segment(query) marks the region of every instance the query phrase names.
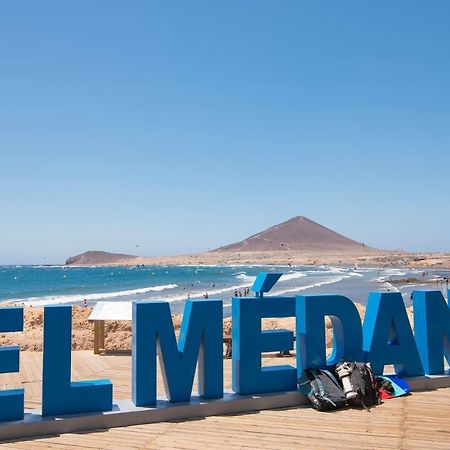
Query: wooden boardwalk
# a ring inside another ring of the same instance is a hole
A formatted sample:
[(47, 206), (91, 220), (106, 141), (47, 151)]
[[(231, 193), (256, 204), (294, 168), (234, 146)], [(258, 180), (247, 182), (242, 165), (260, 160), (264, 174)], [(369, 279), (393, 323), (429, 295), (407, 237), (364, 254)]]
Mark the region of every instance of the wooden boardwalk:
[[(91, 432), (67, 434), (21, 441), (11, 441), (0, 444), (0, 448), (29, 449), (49, 448), (54, 449), (141, 449), (164, 448), (262, 448), (282, 449), (305, 448), (347, 448), (450, 449), (450, 433), (448, 423), (450, 412), (450, 388), (435, 391), (414, 393), (410, 396), (388, 401), (370, 411), (349, 409), (331, 413), (320, 413), (308, 407), (279, 409), (242, 414), (210, 417), (192, 420), (132, 426)], [(110, 378), (114, 384), (114, 398), (130, 398), (130, 369), (131, 359), (129, 355), (95, 355), (87, 351), (72, 352), (73, 379)], [(0, 375), (0, 388), (24, 387), (26, 391), (26, 408), (39, 408), (41, 400), (42, 354), (38, 352), (21, 352), (21, 373)], [(267, 357), (263, 364), (295, 363), (292, 358)], [(231, 377), (231, 360), (225, 360), (225, 387), (230, 389)], [(160, 382), (160, 395), (164, 392)]]

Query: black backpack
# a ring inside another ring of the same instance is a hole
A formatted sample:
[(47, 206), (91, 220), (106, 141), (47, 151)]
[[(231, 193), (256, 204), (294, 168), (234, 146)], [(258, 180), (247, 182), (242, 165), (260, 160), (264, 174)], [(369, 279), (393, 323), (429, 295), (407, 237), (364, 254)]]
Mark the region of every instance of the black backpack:
[(352, 369), (350, 376), (350, 379), (353, 389), (358, 395), (347, 403), (352, 406), (361, 406), (368, 409), (371, 406), (380, 404), (380, 399), (376, 381), (369, 363), (349, 362)]
[(344, 407), (346, 404), (346, 397), (339, 383), (333, 374), (327, 370), (319, 369), (309, 369), (303, 371), (302, 376), (299, 381), (299, 390), (306, 395), (314, 408), (320, 411), (325, 411), (338, 409)]

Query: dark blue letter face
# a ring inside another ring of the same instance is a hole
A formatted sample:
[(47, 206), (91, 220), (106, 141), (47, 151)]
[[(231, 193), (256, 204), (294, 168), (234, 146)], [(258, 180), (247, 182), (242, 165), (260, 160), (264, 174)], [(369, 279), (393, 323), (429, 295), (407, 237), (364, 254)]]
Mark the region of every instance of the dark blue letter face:
[(293, 333), (286, 330), (261, 330), (261, 319), (265, 317), (291, 317), (295, 315), (295, 299), (291, 297), (241, 298), (232, 298), (232, 376), (233, 390), (240, 394), (250, 394), (296, 390), (297, 386), (296, 379), (296, 368), (289, 366), (273, 366), (262, 368), (261, 359), (261, 352), (293, 350)]
[(363, 347), (365, 359), (370, 362), (375, 373), (382, 374), (385, 365), (393, 364), (397, 374), (408, 376), (419, 376), (424, 374), (416, 344), (408, 319), (403, 299), (400, 293), (370, 293), (363, 326)]
[[(0, 391), (0, 421), (10, 421), (23, 419), (24, 415), (24, 389), (13, 389), (11, 390), (4, 390)], [(23, 308), (15, 307), (0, 308), (0, 332), (14, 332), (23, 330)], [(0, 348), (0, 373), (19, 372), (19, 346), (13, 347), (6, 347)]]
[(414, 317), (414, 323), (415, 335), (423, 366), (426, 374), (444, 374), (444, 356), (450, 364), (450, 309), (440, 291), (414, 291), (413, 295)]
[(45, 306), (44, 311), (44, 334), (43, 359), (42, 413), (45, 416), (50, 416), (100, 411), (107, 411), (112, 409), (112, 385), (110, 380), (95, 380), (71, 382), (71, 350), (72, 308), (68, 306)]
[(157, 396), (157, 349), (167, 396), (171, 402), (186, 402), (190, 401), (197, 360), (199, 364), (198, 377), (200, 395), (205, 398), (221, 398), (223, 394), (223, 311), (222, 300), (187, 300), (178, 345), (176, 339), (168, 303), (163, 301), (133, 302), (132, 384), (133, 400), (137, 406), (156, 406)]
[[(360, 316), (353, 302), (346, 297), (338, 295), (311, 295), (307, 296), (296, 296), (297, 344), (297, 368), (299, 377), (304, 369), (324, 368), (325, 366), (335, 364), (341, 360), (347, 360), (360, 361), (362, 354), (362, 333)], [(329, 316), (332, 320), (334, 339), (334, 349), (329, 361), (326, 361), (326, 345), (325, 316)]]

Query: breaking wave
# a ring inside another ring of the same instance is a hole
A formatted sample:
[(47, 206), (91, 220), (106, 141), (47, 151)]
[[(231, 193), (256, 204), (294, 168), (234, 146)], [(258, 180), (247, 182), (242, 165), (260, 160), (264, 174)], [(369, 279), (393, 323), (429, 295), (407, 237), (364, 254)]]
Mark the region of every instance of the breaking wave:
[[(305, 277), (307, 276), (307, 274), (303, 272), (286, 272), (288, 273), (283, 273), (281, 277), (278, 282), (279, 283), (285, 281), (287, 281)], [(256, 276), (251, 276), (247, 275), (243, 272), (242, 272), (238, 274), (237, 274), (235, 278), (236, 278), (243, 281), (248, 283), (249, 284), (253, 284), (256, 278)]]
[(165, 285), (153, 286), (143, 288), (105, 293), (98, 293), (50, 296), (38, 297), (32, 297), (21, 299), (16, 299), (13, 301), (24, 303), (33, 306), (42, 306), (52, 304), (56, 304), (77, 303), (85, 301), (83, 300), (91, 301), (104, 300), (121, 297), (125, 297), (153, 292), (159, 292), (176, 288), (177, 284), (169, 284)]
[(312, 288), (319, 287), (324, 285), (333, 284), (339, 282), (348, 277), (344, 276), (337, 276), (335, 277), (330, 278), (327, 280), (321, 281), (307, 285), (302, 286), (298, 286), (286, 289), (279, 290), (275, 289), (270, 293), (272, 294), (276, 294), (277, 295), (294, 292), (306, 290)]

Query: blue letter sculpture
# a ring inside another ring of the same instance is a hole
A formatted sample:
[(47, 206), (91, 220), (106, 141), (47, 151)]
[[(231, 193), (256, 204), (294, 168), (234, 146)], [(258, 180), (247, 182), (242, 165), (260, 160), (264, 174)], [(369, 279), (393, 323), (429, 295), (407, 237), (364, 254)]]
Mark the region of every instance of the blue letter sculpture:
[(444, 374), (444, 356), (450, 364), (450, 309), (440, 291), (415, 291), (413, 294), (414, 318), (414, 323), (415, 335), (424, 370), (426, 374)]
[(175, 402), (186, 402), (190, 401), (197, 360), (199, 361), (198, 380), (199, 395), (205, 398), (221, 398), (223, 394), (223, 324), (223, 311), (222, 300), (187, 300), (180, 333), (178, 347), (176, 340), (168, 302), (158, 301), (133, 302), (132, 368), (132, 398), (136, 406), (156, 406), (157, 395), (157, 349), (168, 400)]
[[(24, 419), (24, 389), (12, 389), (10, 390), (0, 390), (0, 421), (11, 421)], [(23, 330), (23, 308), (15, 307), (0, 308), (0, 332), (14, 332)], [(19, 372), (19, 354), (20, 350), (18, 346), (0, 347), (0, 373)]]
[[(297, 369), (299, 377), (304, 369), (324, 368), (328, 365), (333, 365), (343, 359), (357, 361), (361, 360), (362, 354), (362, 332), (360, 316), (353, 302), (346, 297), (338, 295), (308, 295), (308, 296), (296, 296), (297, 336), (296, 346), (297, 350)], [(329, 316), (333, 326), (334, 344), (333, 353), (327, 362), (326, 357), (326, 347), (325, 316)]]
[(71, 350), (72, 308), (68, 306), (46, 306), (44, 312), (43, 374), (42, 395), (42, 415), (51, 416), (101, 411), (107, 411), (112, 409), (112, 385), (110, 380), (95, 380), (71, 382)]
[(395, 372), (400, 375), (409, 376), (419, 376), (424, 374), (416, 343), (408, 319), (402, 295), (397, 293), (370, 293), (363, 326), (363, 349), (366, 361), (370, 361), (375, 374), (382, 374), (386, 364), (394, 364)]
[(282, 351), (293, 350), (293, 333), (286, 330), (261, 330), (261, 319), (265, 317), (295, 317), (295, 297), (263, 297), (246, 298), (234, 297), (232, 301), (232, 376), (233, 390), (239, 394), (250, 394), (296, 390), (297, 386), (296, 379), (296, 368), (289, 366), (273, 366), (262, 368), (261, 359), (261, 352)]

